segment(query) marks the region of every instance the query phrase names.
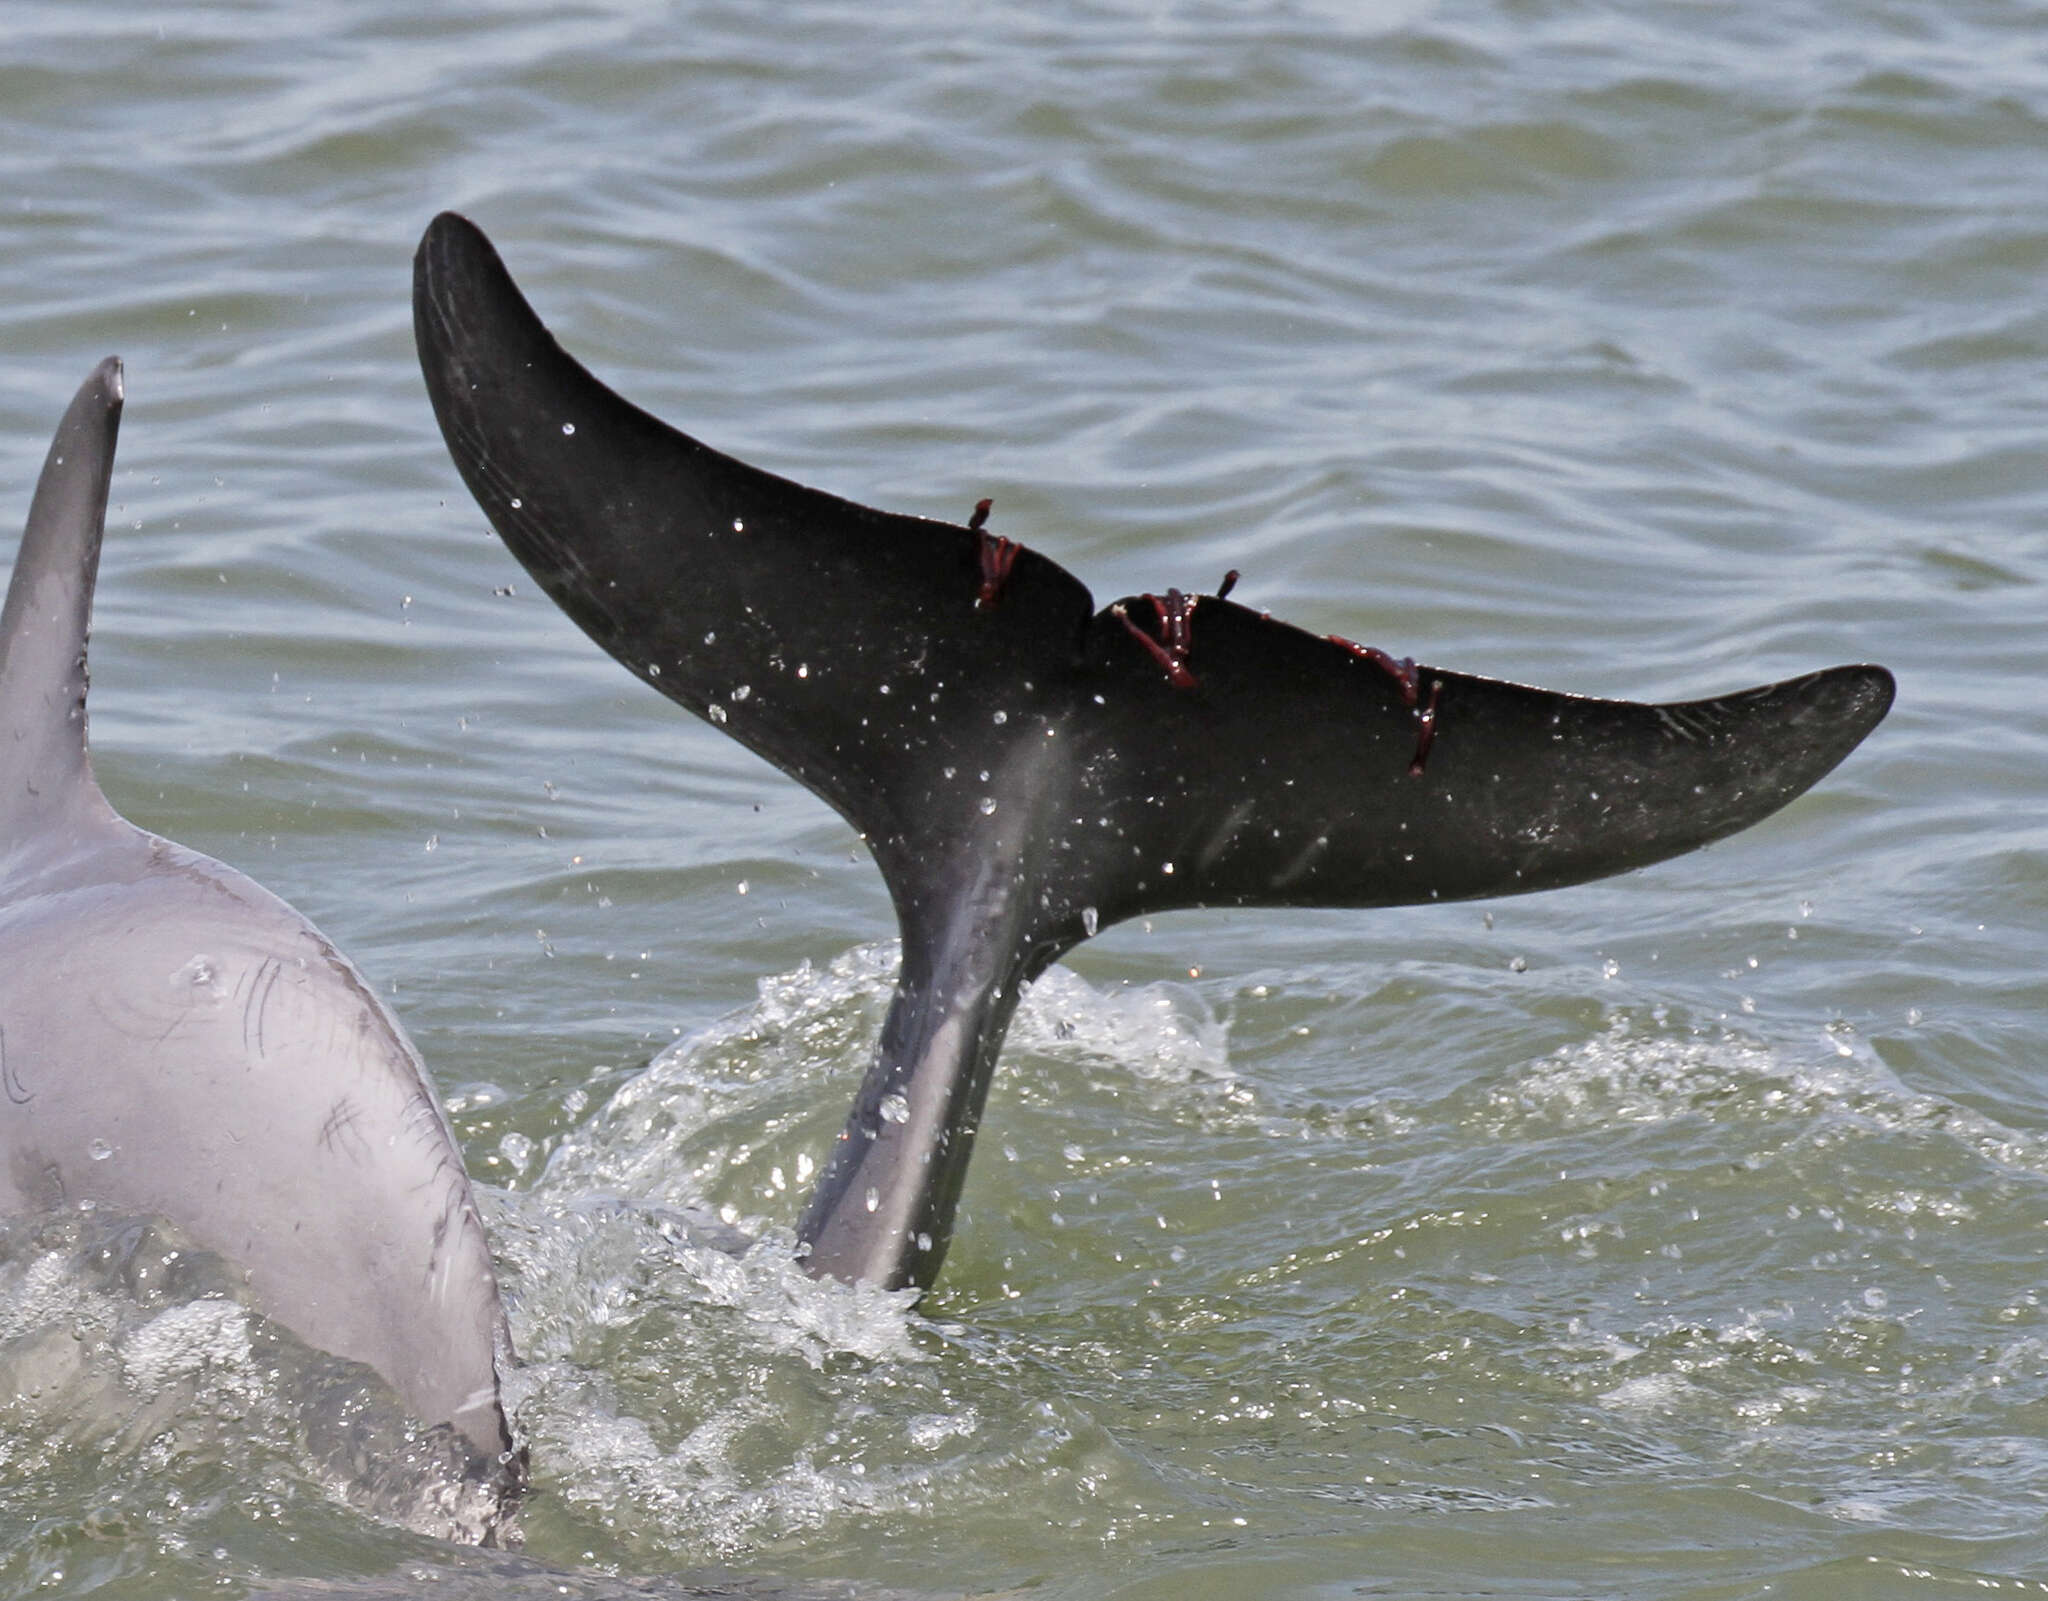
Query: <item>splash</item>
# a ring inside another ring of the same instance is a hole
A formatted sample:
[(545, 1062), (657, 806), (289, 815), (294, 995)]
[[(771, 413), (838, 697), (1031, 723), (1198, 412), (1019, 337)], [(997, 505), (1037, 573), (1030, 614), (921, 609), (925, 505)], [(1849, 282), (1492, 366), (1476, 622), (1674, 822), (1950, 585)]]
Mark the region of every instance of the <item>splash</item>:
[(1110, 989), (1098, 989), (1069, 968), (1054, 966), (1032, 984), (1023, 997), (1008, 1037), (1009, 1051), (1116, 1070), (1144, 1080), (1177, 1085), (1224, 1080), (1229, 1076), (1227, 1029), (1197, 989), (1165, 981)]
[(238, 1300), (240, 1274), (165, 1222), (72, 1212), (0, 1225), (0, 1437), (34, 1443), (27, 1451), (0, 1457), (0, 1502), (20, 1473), (62, 1479), (74, 1457), (88, 1462), (106, 1497), (154, 1493), (158, 1482), (238, 1463), (235, 1497), (261, 1505), (306, 1483), (379, 1520), (432, 1537), (471, 1543), (514, 1535), (504, 1488), (451, 1429), (421, 1430), (371, 1369), (308, 1349)]

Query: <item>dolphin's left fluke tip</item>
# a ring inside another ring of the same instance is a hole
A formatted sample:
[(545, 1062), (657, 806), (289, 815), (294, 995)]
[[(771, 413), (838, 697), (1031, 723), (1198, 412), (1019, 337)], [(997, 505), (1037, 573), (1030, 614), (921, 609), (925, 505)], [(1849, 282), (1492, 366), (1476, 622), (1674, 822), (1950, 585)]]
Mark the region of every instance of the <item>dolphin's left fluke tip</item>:
[(430, 274), (437, 268), (465, 267), (473, 263), (497, 263), (497, 253), (487, 236), (469, 219), (455, 211), (444, 211), (435, 216), (424, 231), (415, 254), (415, 273)]

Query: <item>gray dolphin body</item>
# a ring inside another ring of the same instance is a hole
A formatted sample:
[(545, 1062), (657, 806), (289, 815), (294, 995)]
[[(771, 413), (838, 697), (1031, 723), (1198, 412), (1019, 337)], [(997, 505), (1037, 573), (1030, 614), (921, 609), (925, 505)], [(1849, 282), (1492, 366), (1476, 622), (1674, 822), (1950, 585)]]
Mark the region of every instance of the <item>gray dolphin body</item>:
[(348, 960), (296, 911), (235, 870), (134, 826), (116, 813), (95, 782), (86, 742), (87, 636), (123, 391), (120, 362), (107, 359), (82, 386), (61, 422), (37, 487), (0, 621), (0, 1215), (85, 1203), (166, 1217), (242, 1270), (256, 1306), (313, 1346), (375, 1368), (424, 1423), (452, 1425), (480, 1453), (479, 1471), (517, 1480), (498, 1392), (496, 1358), (511, 1351), (491, 1258), (456, 1144), (409, 1041)]

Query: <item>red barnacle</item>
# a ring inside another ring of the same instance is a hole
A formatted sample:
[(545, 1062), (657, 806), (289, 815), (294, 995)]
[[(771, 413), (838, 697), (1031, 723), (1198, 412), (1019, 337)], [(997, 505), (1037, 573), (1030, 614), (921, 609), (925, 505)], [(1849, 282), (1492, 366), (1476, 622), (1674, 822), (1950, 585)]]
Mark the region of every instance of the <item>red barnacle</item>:
[(1118, 603), (1111, 609), (1118, 620), (1161, 666), (1171, 683), (1177, 688), (1190, 689), (1198, 687), (1198, 681), (1186, 665), (1192, 642), (1192, 624), (1195, 605), (1200, 597), (1186, 595), (1171, 587), (1164, 598), (1149, 594), (1144, 597), (1154, 607), (1158, 639), (1154, 638), (1130, 620), (1122, 603)]
[(1396, 659), (1387, 652), (1376, 647), (1363, 645), (1333, 634), (1326, 636), (1330, 642), (1340, 645), (1356, 656), (1371, 663), (1389, 675), (1401, 690), (1405, 704), (1411, 707), (1418, 705), (1419, 687), (1415, 664), (1412, 658)]
[(1442, 687), (1442, 680), (1433, 680), (1427, 706), (1421, 708), (1419, 676), (1412, 658), (1396, 658), (1376, 647), (1362, 645), (1338, 635), (1328, 635), (1327, 639), (1382, 670), (1395, 682), (1406, 705), (1413, 710), (1417, 736), (1415, 752), (1408, 769), (1410, 776), (1422, 775), (1435, 736), (1438, 704)]
[(976, 503), (968, 528), (977, 534), (979, 541), (978, 551), (981, 581), (975, 604), (977, 609), (988, 609), (999, 601), (1006, 586), (1020, 546), (1016, 542), (987, 533), (986, 525), (993, 501), (985, 498)]
[(1428, 704), (1417, 714), (1417, 743), (1408, 771), (1410, 776), (1422, 776), (1434, 740), (1442, 681), (1436, 678), (1432, 682)]

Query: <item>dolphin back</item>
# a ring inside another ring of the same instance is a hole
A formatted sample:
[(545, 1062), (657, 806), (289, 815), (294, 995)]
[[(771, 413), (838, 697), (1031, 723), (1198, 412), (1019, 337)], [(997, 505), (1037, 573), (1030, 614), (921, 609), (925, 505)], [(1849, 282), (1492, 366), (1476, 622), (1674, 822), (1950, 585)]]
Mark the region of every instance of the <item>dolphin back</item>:
[(299, 913), (229, 867), (137, 828), (113, 811), (95, 783), (86, 754), (87, 638), (122, 396), (121, 365), (110, 358), (85, 381), (60, 424), (32, 503), (0, 622), (0, 1213), (34, 1213), (86, 1204), (167, 1218), (241, 1271), (256, 1307), (317, 1349), (372, 1366), (424, 1424), (450, 1427), (475, 1449), (475, 1477), (516, 1494), (520, 1472), (498, 1395), (497, 1362), (511, 1351), (491, 1258), (458, 1147), (409, 1040), (349, 962)]

